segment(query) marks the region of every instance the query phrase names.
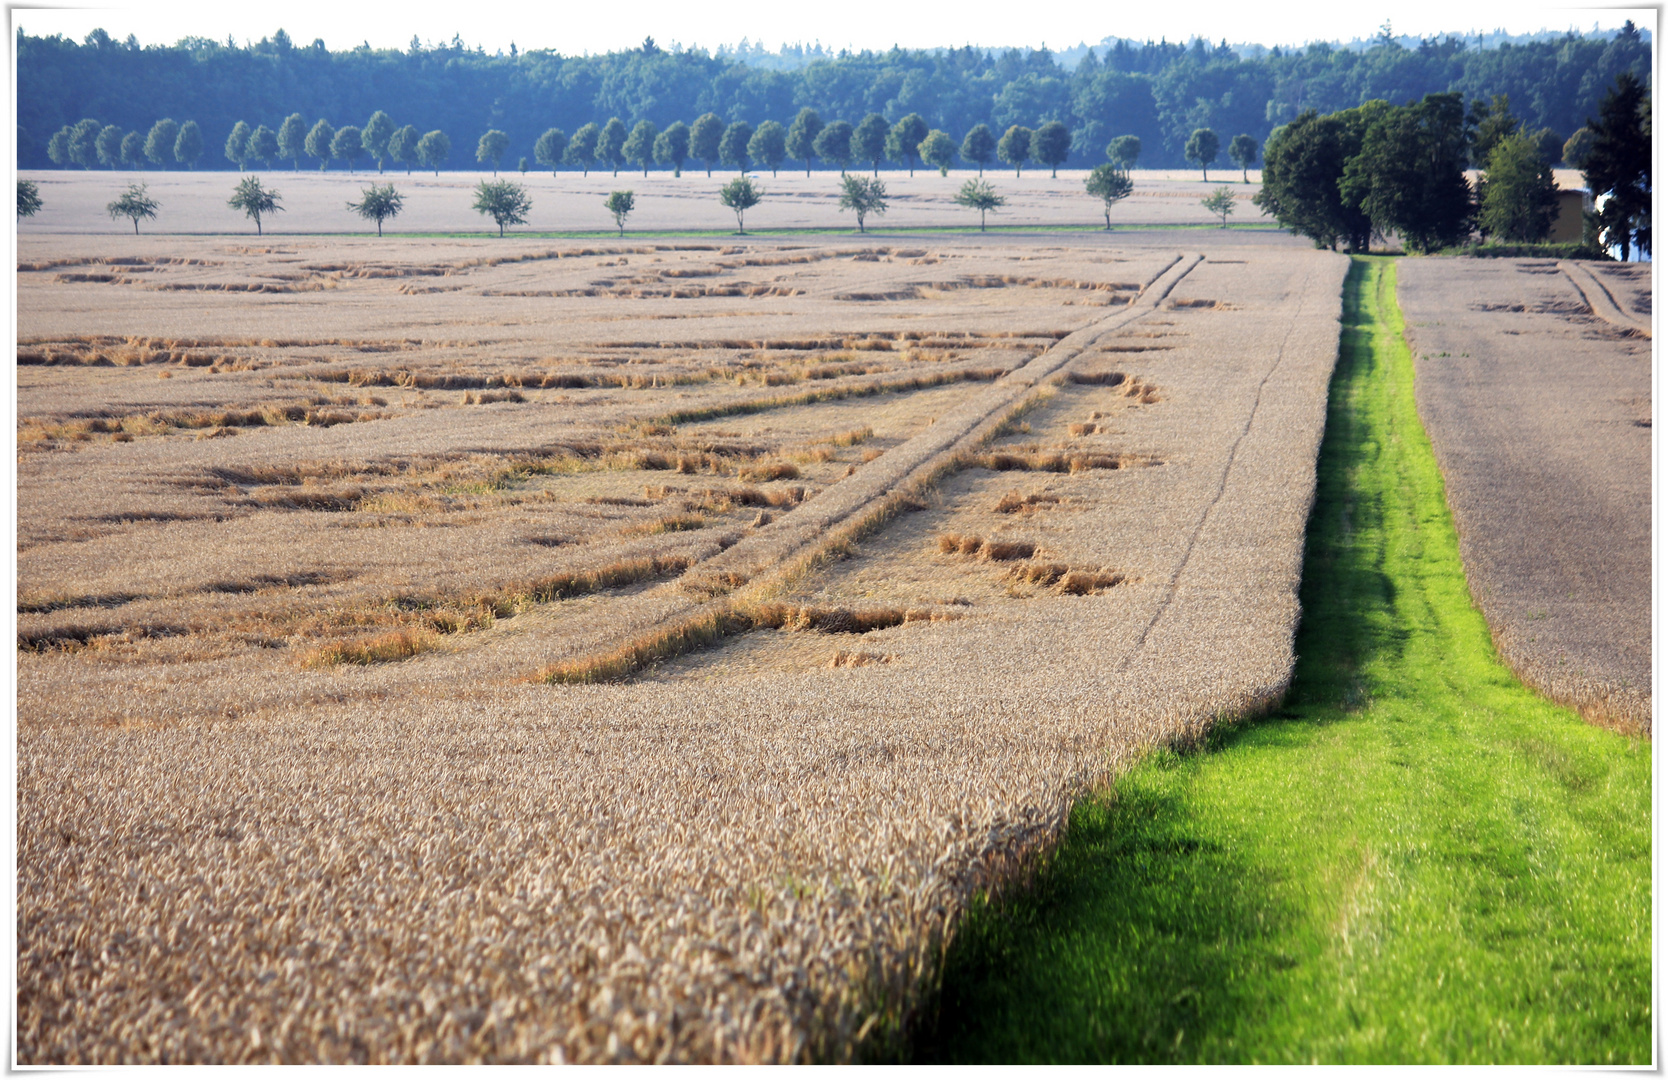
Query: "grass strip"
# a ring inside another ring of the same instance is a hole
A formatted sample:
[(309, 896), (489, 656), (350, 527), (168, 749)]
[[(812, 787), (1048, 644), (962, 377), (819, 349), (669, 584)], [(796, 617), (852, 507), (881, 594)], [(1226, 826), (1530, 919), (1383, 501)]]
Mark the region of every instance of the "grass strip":
[(1595, 728), (1526, 690), (1495, 657), (1485, 622), (1470, 601), (1439, 471), (1414, 406), (1412, 363), (1394, 300), (1395, 262), (1357, 257), (1346, 286), (1342, 355), (1333, 382), (1306, 558), (1296, 676), (1284, 707), (1267, 719), (1219, 727), (1201, 748), (1160, 751), (1075, 809), (1065, 840), (1026, 890), (976, 906), (945, 961), (940, 1005), (918, 1032), (914, 1054), (927, 1062), (1649, 1063), (1651, 1059), (1651, 821), (1649, 744)]

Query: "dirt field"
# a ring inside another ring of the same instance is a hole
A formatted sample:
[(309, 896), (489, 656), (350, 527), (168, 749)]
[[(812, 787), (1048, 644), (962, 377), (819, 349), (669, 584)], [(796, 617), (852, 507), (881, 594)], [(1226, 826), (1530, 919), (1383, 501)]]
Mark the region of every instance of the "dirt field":
[(622, 243), (127, 236), (120, 241), (25, 233), (19, 245), (18, 1056), (39, 1062), (773, 1060), (848, 1056), (897, 1030), (971, 891), (1010, 879), (1061, 824), (1072, 797), (1142, 748), (1271, 701), (1289, 680), (1303, 540), (1347, 260), (1275, 237), (1245, 247), (1212, 230), (1140, 244), (1101, 236)]
[[(1503, 655), (1525, 681), (1599, 722), (1630, 730), (1651, 729), (1651, 426), (1650, 281), (1648, 265), (1581, 264), (1569, 270), (1545, 260), (1424, 260), (1401, 263), (1400, 298), (1417, 359), (1419, 407), (1443, 469), (1470, 583)], [(1592, 273), (1617, 309), (1601, 312), (1580, 291), (1595, 287)]]
[[(23, 238), (58, 233), (133, 235), (130, 219), (111, 220), (105, 207), (131, 183), (142, 182), (161, 204), (156, 220), (141, 223), (141, 233), (256, 233), (254, 223), (225, 205), (240, 177), (234, 173), (90, 172), (48, 171), (22, 174), (38, 184), (44, 208), (18, 227)], [(735, 229), (736, 217), (718, 201), (717, 191), (737, 173), (718, 169), (708, 178), (703, 168), (676, 178), (665, 172), (578, 173), (500, 172), (526, 187), (533, 203), (527, 223), (512, 232), (614, 230), (613, 219), (603, 204), (611, 190), (635, 191), (636, 209), (628, 220), (628, 231)], [(385, 227), (396, 232), (497, 232), (490, 219), (471, 209), (476, 184), (490, 173), (389, 174), (275, 170), (254, 173), (280, 194), (284, 210), (262, 220), (266, 234), (372, 233), (376, 230), (345, 208), (371, 183), (392, 183), (406, 197), (403, 211)], [(1213, 173), (1211, 183), (1201, 182), (1197, 173), (1137, 170), (1133, 195), (1115, 205), (1111, 219), (1116, 226), (1210, 225), (1218, 222), (1199, 202), (1219, 186), (1230, 186), (1238, 200), (1232, 222), (1274, 224), (1249, 200), (1259, 189), (1255, 170), (1250, 185), (1242, 184), (1236, 170)], [(1045, 171), (1028, 170), (1016, 179), (1011, 170), (993, 169), (985, 177), (1010, 204), (989, 214), (989, 226), (1103, 226), (1102, 204), (1085, 193), (1083, 170), (1064, 170), (1054, 179)], [(744, 219), (749, 229), (809, 228), (856, 231), (855, 217), (838, 209), (839, 175), (832, 172), (752, 173), (767, 195)], [(977, 229), (978, 214), (952, 202), (961, 185), (976, 173), (958, 170), (943, 178), (929, 168), (914, 175), (883, 169), (890, 209), (867, 220), (868, 227)]]

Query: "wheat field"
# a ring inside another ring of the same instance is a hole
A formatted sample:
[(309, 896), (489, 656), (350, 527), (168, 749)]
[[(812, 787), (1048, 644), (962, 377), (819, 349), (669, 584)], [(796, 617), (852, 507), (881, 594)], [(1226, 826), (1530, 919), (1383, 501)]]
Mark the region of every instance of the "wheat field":
[(899, 1038), (935, 977), (942, 948), (974, 893), (1022, 881), (1078, 797), (1144, 750), (1267, 706), (1290, 680), (1301, 559), (1347, 259), (1291, 244), (1079, 236), (597, 241), (140, 237), (111, 257), (96, 238), (56, 233), (22, 239), (18, 277), (18, 1061), (43, 1063), (768, 1061), (861, 1060)]

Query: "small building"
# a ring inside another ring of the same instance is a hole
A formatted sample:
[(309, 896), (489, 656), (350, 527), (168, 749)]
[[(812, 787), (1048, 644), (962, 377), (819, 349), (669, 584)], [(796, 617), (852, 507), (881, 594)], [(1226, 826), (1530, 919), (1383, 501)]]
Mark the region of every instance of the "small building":
[(1592, 208), (1592, 198), (1590, 192), (1582, 188), (1568, 188), (1560, 187), (1558, 191), (1558, 209), (1553, 219), (1548, 241), (1554, 243), (1580, 243), (1583, 233), (1583, 212)]

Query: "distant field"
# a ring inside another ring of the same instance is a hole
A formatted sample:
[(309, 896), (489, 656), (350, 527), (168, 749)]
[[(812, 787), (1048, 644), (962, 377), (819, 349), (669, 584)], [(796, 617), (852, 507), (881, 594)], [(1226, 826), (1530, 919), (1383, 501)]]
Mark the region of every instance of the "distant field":
[[(1112, 236), (540, 241), (64, 234), (45, 213), (22, 230), (18, 279), (18, 1047), (23, 1062), (781, 1060), (861, 1056), (899, 1037), (937, 958), (942, 933), (978, 889), (1003, 880), (1062, 827), (1074, 798), (1150, 746), (1277, 700), (1291, 677), (1299, 575), (1347, 260), (1277, 235), (1248, 246), (1221, 232)], [(1032, 177), (1013, 217), (1098, 220), (1077, 179)], [(294, 198), (283, 228), (331, 210), (366, 177), (270, 176)], [(412, 227), (479, 228), (461, 177), (412, 198)], [(200, 227), (218, 229), (227, 174), (155, 180), (166, 210), (201, 190)], [(886, 224), (951, 220), (938, 196), (961, 180), (921, 176)], [(102, 176), (42, 194), (98, 218)], [(839, 217), (810, 193), (780, 208), (782, 225)], [(574, 213), (616, 182), (593, 176)]]
[[(476, 183), (492, 177), (489, 172), (395, 173), (274, 169), (251, 172), (281, 194), (284, 210), (262, 221), (267, 234), (376, 232), (346, 208), (370, 183), (392, 183), (405, 197), (404, 211), (384, 228), (393, 233), (497, 232), (491, 220), (471, 209)], [(21, 175), (40, 186), (43, 210), (18, 226), (23, 237), (54, 233), (133, 234), (129, 219), (111, 220), (104, 207), (131, 183), (142, 182), (162, 205), (154, 222), (141, 223), (141, 233), (255, 233), (254, 223), (225, 205), (239, 178), (238, 173), (30, 171)], [(665, 172), (560, 172), (499, 173), (526, 186), (534, 204), (522, 232), (614, 231), (613, 218), (602, 205), (611, 190), (634, 190), (637, 208), (628, 221), (628, 232), (700, 229), (734, 231), (736, 216), (718, 202), (717, 190), (737, 173), (718, 169), (709, 178), (703, 168), (676, 178)], [(1114, 226), (1213, 225), (1219, 221), (1199, 201), (1217, 187), (1229, 184), (1240, 198), (1231, 222), (1273, 224), (1249, 199), (1259, 188), (1255, 169), (1247, 186), (1237, 169), (1214, 171), (1207, 185), (1195, 171), (1135, 171), (1133, 195), (1114, 206)], [(1057, 178), (1031, 168), (1016, 179), (1011, 170), (993, 169), (985, 177), (1010, 204), (989, 215), (988, 225), (1004, 227), (1104, 226), (1101, 202), (1085, 194), (1083, 170), (1062, 170)], [(854, 216), (838, 210), (838, 172), (751, 173), (768, 194), (745, 218), (749, 230), (824, 228), (857, 230)], [(953, 203), (954, 194), (974, 172), (958, 169), (945, 178), (927, 168), (915, 174), (882, 170), (891, 205), (885, 215), (869, 217), (867, 226), (886, 229), (958, 227), (977, 232), (979, 214)]]

